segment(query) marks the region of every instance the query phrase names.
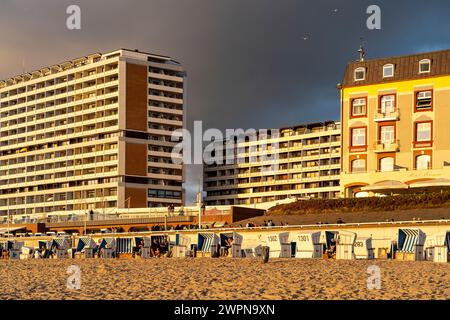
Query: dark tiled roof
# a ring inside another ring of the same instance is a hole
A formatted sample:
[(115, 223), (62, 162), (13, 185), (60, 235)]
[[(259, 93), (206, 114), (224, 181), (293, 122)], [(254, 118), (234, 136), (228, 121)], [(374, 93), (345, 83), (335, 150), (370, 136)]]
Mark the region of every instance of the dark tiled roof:
[[(358, 61), (351, 62), (347, 66), (342, 85), (346, 87), (375, 84), (417, 79), (449, 74), (450, 74), (450, 50), (432, 52), (402, 56), (368, 60), (362, 62)], [(431, 59), (431, 72), (427, 73), (419, 74), (419, 61), (424, 59)], [(359, 67), (366, 67), (366, 78), (362, 81), (354, 81), (354, 70)], [(394, 77), (387, 78), (383, 78), (383, 66), (387, 64), (394, 64), (395, 68)]]

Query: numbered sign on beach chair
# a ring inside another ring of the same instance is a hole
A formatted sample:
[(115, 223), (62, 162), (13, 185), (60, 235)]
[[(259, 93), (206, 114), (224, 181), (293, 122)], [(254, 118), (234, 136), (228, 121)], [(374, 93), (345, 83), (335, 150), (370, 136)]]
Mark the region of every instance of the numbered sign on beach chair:
[(290, 240), (295, 243), (295, 258), (322, 258), (322, 245), (320, 244), (320, 240), (321, 232), (291, 232), (290, 236)]
[(425, 241), (425, 234), (419, 229), (399, 229), (398, 233), (397, 250), (396, 255), (396, 259), (405, 260), (409, 260), (416, 261), (424, 259), (424, 251), (423, 249)]
[(354, 246), (354, 250), (355, 258), (358, 259), (374, 259), (374, 251), (372, 247), (372, 238), (368, 237), (357, 237), (355, 241)]
[(201, 252), (203, 256), (206, 256), (210, 254), (214, 246), (215, 246), (219, 243), (219, 239), (217, 235), (213, 233), (200, 233), (198, 234), (198, 238), (197, 247), (199, 252)]
[(266, 236), (266, 243), (270, 250), (268, 255), (273, 258), (287, 258), (291, 257), (291, 245), (289, 241), (289, 232), (284, 232), (282, 233), (273, 233)]

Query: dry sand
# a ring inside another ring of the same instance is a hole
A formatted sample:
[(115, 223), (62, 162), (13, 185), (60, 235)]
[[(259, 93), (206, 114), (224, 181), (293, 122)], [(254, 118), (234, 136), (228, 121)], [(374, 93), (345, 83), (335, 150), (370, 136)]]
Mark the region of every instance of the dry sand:
[[(380, 261), (346, 261), (324, 260), (272, 259), (266, 264), (256, 259), (208, 258), (170, 259), (162, 258), (143, 260), (139, 259), (117, 260), (28, 260), (14, 261), (0, 260), (0, 299), (168, 299), (172, 300), (179, 299), (450, 299), (450, 264), (438, 264), (430, 262)], [(382, 283), (381, 290), (367, 290), (367, 268), (370, 264), (380, 266)], [(67, 268), (71, 265), (78, 265), (81, 269), (81, 290), (67, 289)]]

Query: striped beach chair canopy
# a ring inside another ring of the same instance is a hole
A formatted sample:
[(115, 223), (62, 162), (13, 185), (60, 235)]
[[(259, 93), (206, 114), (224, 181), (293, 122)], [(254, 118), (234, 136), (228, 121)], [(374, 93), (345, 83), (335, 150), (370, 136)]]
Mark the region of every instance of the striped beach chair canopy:
[(199, 233), (198, 236), (198, 250), (202, 251), (203, 252), (210, 252), (213, 245), (216, 245), (218, 242), (218, 237), (213, 233)]
[(71, 246), (71, 242), (69, 238), (65, 237), (58, 237), (51, 240), (51, 247), (54, 248), (65, 250), (70, 248)]
[(83, 250), (83, 248), (91, 248), (95, 249), (97, 246), (96, 242), (90, 237), (81, 237), (78, 239), (77, 250), (78, 252)]
[(399, 229), (398, 236), (398, 251), (402, 252), (406, 252), (413, 253), (415, 250), (415, 246), (421, 244), (423, 239), (421, 231), (418, 229)]
[(116, 246), (116, 242), (115, 238), (102, 238), (100, 242), (99, 249), (103, 249), (107, 247), (111, 248), (111, 249), (115, 250)]
[(133, 251), (133, 238), (117, 238), (116, 241), (116, 252), (119, 253), (132, 253)]

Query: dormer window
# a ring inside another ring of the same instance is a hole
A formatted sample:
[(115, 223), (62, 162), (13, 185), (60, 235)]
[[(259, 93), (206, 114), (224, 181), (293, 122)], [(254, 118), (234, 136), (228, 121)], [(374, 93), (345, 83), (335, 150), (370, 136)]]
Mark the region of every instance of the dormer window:
[(366, 69), (362, 67), (358, 68), (355, 71), (354, 77), (355, 81), (361, 81), (365, 80), (366, 73)]
[(419, 62), (419, 73), (429, 73), (431, 70), (431, 60), (429, 59), (424, 59)]
[(383, 78), (387, 78), (395, 76), (394, 75), (394, 65), (392, 64), (387, 64), (383, 66)]

